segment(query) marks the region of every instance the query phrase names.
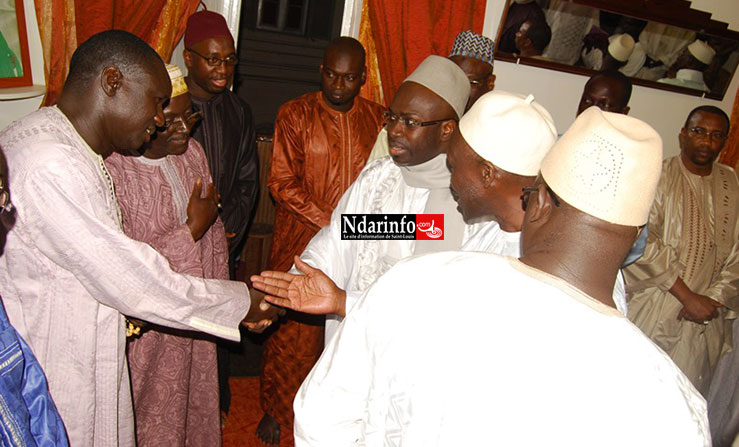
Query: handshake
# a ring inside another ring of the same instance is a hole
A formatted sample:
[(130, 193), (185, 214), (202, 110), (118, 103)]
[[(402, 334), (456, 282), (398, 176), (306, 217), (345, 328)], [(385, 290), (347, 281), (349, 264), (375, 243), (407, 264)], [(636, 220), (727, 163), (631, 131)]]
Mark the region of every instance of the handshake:
[(272, 305), (264, 300), (265, 294), (258, 290), (250, 288), (249, 291), (251, 302), (248, 313), (241, 322), (250, 332), (261, 333), (269, 327), (287, 312), (284, 308)]

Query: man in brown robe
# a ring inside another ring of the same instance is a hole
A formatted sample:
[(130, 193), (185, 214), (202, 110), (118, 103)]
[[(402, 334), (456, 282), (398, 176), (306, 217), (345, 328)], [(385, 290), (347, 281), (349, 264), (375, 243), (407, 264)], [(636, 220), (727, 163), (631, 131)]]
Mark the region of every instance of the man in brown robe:
[(700, 392), (707, 394), (718, 359), (731, 345), (731, 323), (736, 317), (739, 301), (739, 209), (736, 205), (739, 198), (739, 182), (732, 168), (714, 162), (725, 144), (729, 128), (729, 120), (724, 112), (714, 106), (701, 106), (690, 113), (679, 135), (680, 155), (665, 161), (655, 200), (650, 214), (647, 244), (644, 256), (626, 269), (627, 291), (632, 292), (627, 316), (673, 359)]
[[(278, 112), (275, 127), (273, 158), (268, 186), (276, 203), (273, 247), (270, 257), (270, 269), (286, 271), (292, 266), (294, 256), (300, 254), (314, 235), (329, 222), (332, 211), (345, 191), (354, 181), (364, 166), (373, 144), (383, 124), (383, 106), (357, 96), (366, 76), (364, 48), (354, 39), (340, 36), (327, 47), (321, 67), (321, 90), (301, 96), (284, 104)], [(265, 414), (256, 432), (264, 443), (279, 443), (281, 425), (292, 429), (293, 416), (292, 403), (298, 388), (322, 352), (323, 344), (323, 319), (299, 314), (290, 314), (264, 346), (261, 380), (261, 404)]]

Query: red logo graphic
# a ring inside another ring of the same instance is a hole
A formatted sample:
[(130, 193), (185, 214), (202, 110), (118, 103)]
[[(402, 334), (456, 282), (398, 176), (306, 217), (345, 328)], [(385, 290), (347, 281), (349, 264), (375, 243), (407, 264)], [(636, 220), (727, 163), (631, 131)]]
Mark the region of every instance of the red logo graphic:
[(416, 240), (444, 240), (444, 214), (416, 214)]

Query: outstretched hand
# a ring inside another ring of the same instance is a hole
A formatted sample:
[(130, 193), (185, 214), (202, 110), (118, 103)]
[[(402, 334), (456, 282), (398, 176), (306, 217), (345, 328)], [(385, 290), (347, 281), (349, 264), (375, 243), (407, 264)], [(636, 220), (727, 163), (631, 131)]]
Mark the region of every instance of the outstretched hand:
[(325, 273), (318, 269), (314, 268), (302, 261), (299, 257), (295, 256), (295, 267), (305, 275), (297, 275), (285, 272), (271, 271), (266, 271), (251, 277), (253, 287), (266, 293), (264, 300), (275, 305), (310, 314), (320, 315), (327, 314), (334, 314), (344, 317), (346, 312), (346, 292), (338, 287)]

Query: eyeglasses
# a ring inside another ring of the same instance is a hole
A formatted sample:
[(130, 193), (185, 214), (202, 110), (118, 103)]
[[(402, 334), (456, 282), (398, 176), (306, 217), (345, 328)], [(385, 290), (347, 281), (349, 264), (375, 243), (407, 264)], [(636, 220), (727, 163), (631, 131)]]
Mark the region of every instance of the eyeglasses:
[(221, 58), (213, 56), (205, 56), (191, 49), (186, 49), (190, 52), (195, 54), (200, 57), (204, 59), (209, 66), (214, 67), (218, 67), (224, 63), (228, 66), (235, 66), (238, 62), (238, 57), (232, 54), (225, 58)]
[(196, 112), (190, 111), (188, 115), (179, 115), (169, 120), (165, 121), (164, 125), (160, 127), (157, 127), (158, 131), (163, 132), (169, 130), (175, 130), (171, 128), (176, 124), (184, 125), (189, 128), (195, 125), (202, 117), (202, 113), (198, 111)]
[(489, 79), (492, 74), (492, 71), (491, 73), (481, 78), (476, 79), (470, 78), (469, 77), (469, 82), (471, 85), (471, 87), (476, 87), (487, 83)]
[[(521, 197), (523, 210), (526, 211), (529, 202), (530, 194), (538, 191), (538, 187), (522, 187), (522, 193)], [(554, 203), (555, 207), (559, 207), (561, 203), (551, 188), (547, 184), (546, 189), (550, 195)]]
[(385, 125), (395, 124), (399, 122), (404, 125), (408, 129), (414, 129), (420, 127), (424, 127), (441, 123), (442, 122), (452, 120), (456, 121), (456, 118), (447, 118), (435, 120), (427, 121), (421, 121), (411, 118), (401, 117), (395, 114), (391, 111), (386, 111), (383, 115), (385, 119)]
[(711, 140), (715, 140), (719, 142), (725, 141), (729, 137), (724, 133), (719, 131), (709, 132), (705, 128), (699, 127), (692, 127), (687, 130), (694, 137), (698, 137), (702, 138), (706, 137), (710, 137)]

